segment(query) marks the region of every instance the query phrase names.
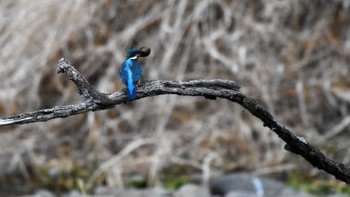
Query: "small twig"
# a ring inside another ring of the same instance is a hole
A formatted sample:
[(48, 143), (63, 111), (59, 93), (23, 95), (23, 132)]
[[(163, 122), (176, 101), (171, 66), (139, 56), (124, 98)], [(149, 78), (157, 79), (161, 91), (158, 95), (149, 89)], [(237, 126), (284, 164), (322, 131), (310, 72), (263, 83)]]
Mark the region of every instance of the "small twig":
[[(262, 121), (264, 125), (269, 128), (279, 136), (286, 144), (285, 149), (293, 153), (300, 155), (314, 166), (333, 175), (338, 179), (350, 184), (350, 169), (344, 164), (328, 158), (316, 148), (312, 146), (303, 138), (296, 135), (279, 122), (256, 100), (239, 92), (239, 86), (233, 81), (215, 79), (217, 80), (194, 80), (185, 82), (183, 81), (164, 81), (156, 80), (143, 83), (137, 90), (137, 99), (166, 94), (173, 94), (185, 96), (202, 96), (209, 99), (223, 98), (237, 103), (241, 105)], [(76, 69), (65, 60), (61, 58), (58, 65), (58, 73), (66, 73), (71, 80), (77, 85), (81, 94), (85, 97), (86, 101), (75, 105), (59, 106), (49, 109), (44, 109), (33, 112), (25, 113), (19, 115), (0, 119), (0, 126), (38, 122), (45, 121), (56, 118), (61, 118), (92, 111), (101, 110), (114, 107), (119, 104), (128, 102), (125, 89), (109, 94), (102, 93), (94, 89), (83, 77)]]

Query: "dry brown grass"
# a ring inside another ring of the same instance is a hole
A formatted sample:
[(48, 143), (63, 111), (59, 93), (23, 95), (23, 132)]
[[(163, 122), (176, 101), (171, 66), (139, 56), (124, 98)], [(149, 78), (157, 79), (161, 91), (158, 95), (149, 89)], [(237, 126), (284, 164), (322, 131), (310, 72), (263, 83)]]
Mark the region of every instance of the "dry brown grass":
[[(293, 130), (325, 150), (329, 155), (345, 162), (350, 161), (349, 143), (347, 139), (349, 112), (350, 8), (347, 0), (332, 1), (322, 0), (311, 1), (297, 0), (281, 1), (275, 0), (241, 1), (207, 0), (185, 1), (135, 0), (126, 2), (107, 0), (96, 1), (80, 0), (75, 1), (47, 0), (26, 1), (16, 0), (1, 0), (0, 5), (0, 115), (7, 116), (41, 108), (78, 102), (82, 99), (71, 82), (55, 73), (55, 64), (59, 58), (64, 57), (71, 61), (97, 89), (107, 93), (123, 87), (119, 81), (118, 70), (128, 48), (146, 46), (152, 49), (151, 56), (143, 60), (144, 68), (143, 79), (164, 79), (183, 80), (199, 78), (219, 78), (235, 80), (242, 86), (242, 91), (257, 98), (265, 104), (272, 113)], [(53, 160), (69, 159), (78, 165), (89, 165), (98, 160), (97, 169), (86, 182), (94, 182), (96, 178), (104, 176), (107, 184), (121, 186), (135, 173), (147, 177), (150, 184), (160, 183), (160, 172), (166, 167), (179, 164), (193, 167), (203, 173), (206, 178), (209, 174), (241, 169), (265, 173), (282, 172), (306, 167), (305, 162), (289, 158), (291, 154), (284, 151), (282, 141), (242, 108), (222, 100), (208, 101), (203, 98), (189, 98), (173, 96), (160, 96), (141, 100), (109, 110), (40, 123), (2, 129), (0, 140), (1, 155), (10, 155), (12, 169), (21, 166), (22, 161), (32, 166), (42, 166)], [(27, 177), (31, 176), (23, 166), (21, 172)]]

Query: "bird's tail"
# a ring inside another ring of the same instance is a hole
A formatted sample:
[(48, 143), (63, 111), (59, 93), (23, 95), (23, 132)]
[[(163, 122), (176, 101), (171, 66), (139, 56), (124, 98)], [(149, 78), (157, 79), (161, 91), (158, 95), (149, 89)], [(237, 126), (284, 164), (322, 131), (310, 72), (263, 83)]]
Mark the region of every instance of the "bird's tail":
[(132, 100), (130, 99), (135, 99), (136, 97), (136, 86), (133, 82), (132, 77), (128, 77), (127, 93), (129, 99)]

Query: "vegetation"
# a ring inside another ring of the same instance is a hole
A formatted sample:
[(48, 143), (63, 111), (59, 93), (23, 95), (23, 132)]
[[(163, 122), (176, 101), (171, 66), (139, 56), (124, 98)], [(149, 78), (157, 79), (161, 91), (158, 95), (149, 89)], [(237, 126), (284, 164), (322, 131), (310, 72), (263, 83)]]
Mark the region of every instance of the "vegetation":
[(316, 175), (312, 175), (309, 173), (303, 174), (296, 172), (298, 171), (294, 171), (289, 174), (289, 179), (288, 181), (289, 185), (290, 185), (296, 189), (306, 191), (311, 193), (320, 195), (331, 194), (335, 193), (350, 194), (350, 186), (344, 183), (338, 181), (332, 180), (325, 180)]

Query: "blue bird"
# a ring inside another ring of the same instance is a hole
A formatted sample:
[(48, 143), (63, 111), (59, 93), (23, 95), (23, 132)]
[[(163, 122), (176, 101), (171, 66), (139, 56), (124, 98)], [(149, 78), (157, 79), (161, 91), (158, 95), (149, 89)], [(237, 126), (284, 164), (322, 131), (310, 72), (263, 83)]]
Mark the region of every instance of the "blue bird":
[(142, 66), (138, 59), (140, 57), (145, 57), (149, 55), (150, 53), (150, 48), (143, 52), (143, 48), (138, 49), (134, 48), (131, 48), (128, 52), (125, 60), (121, 66), (120, 71), (120, 76), (123, 84), (125, 84), (127, 88), (127, 95), (129, 100), (132, 100), (136, 98), (136, 86), (137, 86), (142, 75)]

